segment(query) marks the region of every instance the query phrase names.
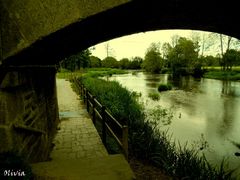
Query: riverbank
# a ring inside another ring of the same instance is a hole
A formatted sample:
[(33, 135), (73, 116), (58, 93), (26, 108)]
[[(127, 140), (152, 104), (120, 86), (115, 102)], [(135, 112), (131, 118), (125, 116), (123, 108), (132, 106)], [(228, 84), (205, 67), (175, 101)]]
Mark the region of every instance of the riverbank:
[[(88, 89), (108, 108), (109, 108), (112, 114), (123, 120), (128, 120), (129, 126), (129, 143), (130, 159), (134, 158), (140, 161), (145, 166), (150, 165), (159, 169), (165, 172), (170, 176), (177, 178), (184, 178), (188, 177), (195, 180), (197, 176), (200, 179), (217, 179), (220, 177), (223, 179), (231, 179), (231, 174), (223, 169), (210, 166), (210, 165), (204, 157), (198, 157), (196, 151), (187, 149), (183, 146), (179, 151), (177, 144), (171, 143), (168, 134), (160, 131), (155, 128), (154, 124), (144, 120), (141, 115), (142, 111), (141, 106), (137, 102), (136, 98), (136, 93), (131, 93), (116, 82), (102, 80), (86, 76), (83, 80)], [(129, 102), (132, 98), (133, 101)], [(127, 118), (131, 117), (131, 119)]]
[(82, 70), (72, 72), (65, 69), (59, 69), (58, 73), (57, 74), (57, 78), (60, 79), (69, 79), (73, 76), (80, 76), (85, 75), (93, 77), (111, 76), (115, 74), (124, 74), (128, 73), (128, 71), (120, 69), (108, 68), (88, 68), (84, 69), (80, 69)]
[(221, 68), (222, 67), (216, 66), (212, 66), (214, 67), (204, 67), (205, 71), (204, 69), (205, 72), (203, 76), (205, 78), (213, 79), (224, 80), (239, 81), (240, 79), (240, 66), (232, 67), (232, 70), (223, 71)]
[(202, 76), (205, 78), (213, 79), (224, 80), (239, 81), (240, 79), (240, 72), (236, 71), (229, 71), (215, 70), (211, 70), (207, 72)]

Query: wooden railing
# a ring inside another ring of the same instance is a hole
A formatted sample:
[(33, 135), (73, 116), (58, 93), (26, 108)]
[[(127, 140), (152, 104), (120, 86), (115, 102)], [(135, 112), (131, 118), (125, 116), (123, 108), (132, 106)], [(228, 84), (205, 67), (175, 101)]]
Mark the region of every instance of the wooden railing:
[[(106, 148), (107, 148), (106, 138), (107, 132), (107, 130), (110, 134), (116, 141), (121, 148), (126, 159), (128, 160), (128, 126), (126, 125), (121, 125), (110, 113), (106, 108), (106, 107), (101, 104), (96, 98), (96, 97), (91, 94), (84, 86), (82, 83), (75, 78), (72, 79), (77, 87), (78, 92), (82, 97), (87, 109), (88, 113), (91, 115), (93, 123), (95, 126), (97, 120), (100, 120), (102, 129), (101, 130), (102, 137), (102, 141)], [(120, 129), (121, 134), (117, 133), (116, 134), (116, 129)]]

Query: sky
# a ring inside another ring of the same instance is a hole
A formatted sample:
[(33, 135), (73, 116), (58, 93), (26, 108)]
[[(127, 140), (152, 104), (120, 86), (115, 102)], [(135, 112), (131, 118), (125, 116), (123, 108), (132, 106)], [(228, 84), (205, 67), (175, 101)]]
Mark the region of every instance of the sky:
[[(144, 59), (145, 54), (147, 50), (151, 43), (156, 43), (160, 42), (161, 45), (166, 42), (169, 42), (171, 45), (171, 38), (175, 35), (192, 39), (192, 37), (197, 35), (201, 37), (205, 37), (205, 41), (208, 39), (211, 32), (204, 31), (190, 30), (160, 30), (156, 31), (151, 31), (134, 34), (110, 40), (93, 46), (94, 48), (90, 47), (93, 56), (96, 56), (103, 60), (107, 55), (106, 45), (108, 45), (109, 52), (109, 56), (114, 56), (117, 60), (121, 60), (122, 58), (126, 58), (130, 59), (134, 57), (138, 56)], [(204, 50), (204, 55), (211, 55), (216, 56), (216, 54), (220, 52), (220, 41), (218, 42), (219, 38), (217, 36), (217, 39), (208, 41), (215, 43), (215, 46), (210, 46), (210, 48)], [(238, 41), (238, 45), (234, 47), (232, 45), (231, 48), (240, 50), (240, 41), (234, 38), (232, 38)], [(226, 51), (227, 36), (224, 36), (223, 46)], [(201, 46), (201, 42), (199, 45)], [(206, 44), (205, 47), (206, 49)]]
[(100, 58), (100, 59), (104, 59), (107, 55), (106, 44), (108, 44), (110, 50), (109, 51), (109, 56), (112, 56), (119, 60), (123, 58), (131, 58), (137, 56), (144, 58), (146, 50), (150, 45), (151, 43), (156, 42), (161, 42), (162, 45), (165, 42), (171, 42), (171, 37), (174, 35), (178, 35), (184, 37), (191, 37), (192, 31), (193, 30), (160, 30), (158, 31), (151, 31), (125, 36), (101, 43), (94, 46), (94, 50), (91, 51), (93, 56), (96, 56)]

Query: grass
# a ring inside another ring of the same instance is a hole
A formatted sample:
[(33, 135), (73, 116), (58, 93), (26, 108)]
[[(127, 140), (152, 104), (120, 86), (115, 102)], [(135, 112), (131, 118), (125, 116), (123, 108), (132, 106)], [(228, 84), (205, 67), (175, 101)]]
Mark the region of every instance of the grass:
[(148, 97), (155, 101), (157, 101), (161, 98), (160, 97), (159, 93), (150, 93), (149, 92)]
[(64, 69), (59, 69), (59, 70), (56, 75), (57, 78), (60, 79), (70, 79), (74, 76), (81, 76), (83, 72), (79, 70), (79, 71), (72, 72), (68, 70)]
[(214, 79), (225, 80), (231, 80), (235, 81), (240, 80), (240, 72), (236, 71), (226, 71), (216, 70), (212, 70), (210, 71), (205, 73), (203, 77), (206, 78)]
[(100, 68), (100, 69), (95, 68), (93, 69), (87, 69), (86, 73), (87, 72), (86, 74), (85, 72), (85, 76), (93, 77), (97, 78), (95, 77), (111, 76), (115, 74), (124, 74), (128, 73), (128, 72), (124, 70), (119, 69), (103, 68), (105, 69)]
[[(211, 70), (219, 70), (223, 69), (219, 66), (207, 66), (205, 67), (204, 68), (204, 69)], [(233, 71), (237, 71), (240, 72), (240, 66), (233, 66), (232, 69)]]
[[(136, 94), (129, 91), (121, 86), (118, 82), (101, 80), (88, 75), (86, 75), (78, 79), (83, 82), (89, 91), (96, 96), (99, 101), (108, 108), (112, 115), (118, 119), (121, 124), (127, 123), (129, 128), (129, 153), (130, 159), (132, 158), (140, 160), (143, 162), (147, 162), (164, 171), (169, 175), (179, 179), (232, 179), (232, 175), (233, 171), (226, 170), (226, 163), (224, 160), (220, 166), (221, 167), (215, 167), (208, 162), (205, 157), (198, 154), (199, 150), (193, 149), (187, 149), (187, 146), (182, 147), (173, 142), (167, 131), (160, 131), (159, 126), (159, 122), (153, 119), (147, 119), (143, 106), (138, 101)], [(167, 125), (171, 118), (166, 110), (160, 110), (152, 111), (152, 117), (156, 117), (161, 119), (165, 118)]]
[(57, 74), (57, 78), (62, 79), (71, 79), (71, 77), (76, 76), (80, 76), (84, 75), (92, 77), (108, 76), (112, 76), (114, 74), (126, 74), (127, 72), (127, 71), (119, 69), (105, 68), (85, 68), (87, 69), (82, 69), (77, 71), (71, 72), (65, 69), (60, 69), (58, 73)]

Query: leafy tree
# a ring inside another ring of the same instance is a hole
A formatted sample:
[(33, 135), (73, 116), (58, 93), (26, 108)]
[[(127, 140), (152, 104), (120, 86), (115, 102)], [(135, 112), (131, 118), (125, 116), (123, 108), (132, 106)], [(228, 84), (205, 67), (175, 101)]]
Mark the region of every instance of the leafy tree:
[(128, 58), (124, 58), (120, 60), (119, 63), (119, 67), (122, 69), (128, 69), (130, 64), (130, 62)]
[(158, 73), (159, 73), (163, 67), (164, 63), (163, 65), (163, 58), (162, 58), (159, 50), (159, 46), (155, 43), (152, 43), (149, 48), (148, 48), (146, 53), (145, 58), (142, 64), (143, 70), (144, 68), (147, 72)]
[(90, 63), (89, 67), (101, 67), (101, 59), (95, 56), (90, 56)]
[(60, 63), (61, 67), (69, 70), (72, 71), (80, 69), (81, 67), (85, 68), (88, 67), (90, 61), (90, 57), (91, 53), (90, 50), (86, 49), (87, 50), (84, 50), (74, 55), (72, 55), (69, 57), (65, 59)]
[(179, 75), (187, 73), (188, 74), (196, 67), (200, 68), (199, 67), (200, 63), (199, 65), (198, 57), (199, 47), (198, 43), (194, 43), (193, 41), (188, 39), (184, 37), (180, 37), (178, 40), (177, 44), (171, 49), (168, 55), (168, 58), (171, 64), (171, 67), (174, 75)]
[(235, 65), (239, 65), (240, 59), (240, 52), (236, 50), (232, 49), (228, 49), (230, 50), (227, 50), (223, 56), (223, 61), (225, 62), (225, 66), (226, 70), (232, 70), (232, 67)]
[(199, 58), (201, 61), (203, 66), (219, 66), (219, 58), (217, 57), (211, 56), (213, 55), (210, 55), (206, 56), (202, 56)]
[(171, 66), (171, 62), (169, 61), (169, 57), (170, 53), (172, 50), (172, 46), (168, 43), (165, 42), (162, 46), (161, 50), (162, 48), (162, 54), (163, 58), (166, 63), (165, 63), (168, 68)]
[(132, 58), (129, 64), (129, 67), (127, 68), (132, 69), (141, 69), (141, 67), (143, 60), (141, 57), (137, 57), (137, 56), (133, 58)]
[(109, 57), (111, 56), (104, 58), (102, 61), (102, 67), (113, 68), (118, 68), (119, 66), (118, 61), (113, 57)]

